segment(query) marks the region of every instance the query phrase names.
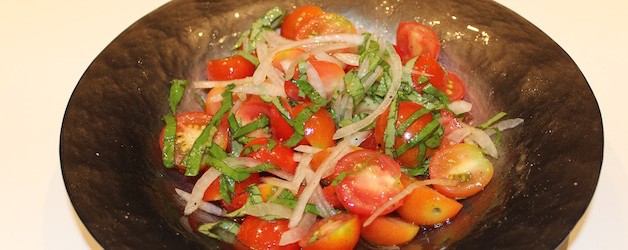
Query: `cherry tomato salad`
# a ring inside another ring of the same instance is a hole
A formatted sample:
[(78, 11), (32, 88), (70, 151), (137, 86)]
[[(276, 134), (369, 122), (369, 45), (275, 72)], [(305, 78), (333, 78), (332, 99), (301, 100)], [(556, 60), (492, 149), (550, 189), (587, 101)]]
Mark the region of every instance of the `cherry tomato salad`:
[(422, 228), (439, 227), (453, 222), (463, 206), (460, 201), (481, 192), (493, 177), (493, 166), (488, 157), (498, 158), (496, 146), (503, 130), (522, 124), (523, 119), (504, 119), (506, 114), (502, 112), (478, 125), (468, 115), (473, 105), (464, 99), (466, 86), (461, 79), (438, 62), (441, 45), (438, 36), (430, 27), (413, 21), (398, 24), (396, 44), (374, 34), (359, 31), (351, 21), (336, 13), (326, 12), (318, 6), (306, 5), (288, 11), (272, 8), (243, 32), (233, 48), (232, 56), (207, 61), (205, 81), (171, 80), (169, 101), (170, 113), (164, 116), (165, 125), (159, 136), (164, 166), (178, 171), (196, 181), (192, 190), (174, 190), (185, 203), (184, 214), (207, 213), (217, 216), (218, 220), (208, 221), (197, 228), (201, 233), (231, 244), (237, 249), (353, 249), (360, 240), (376, 246), (398, 246), (411, 241)]

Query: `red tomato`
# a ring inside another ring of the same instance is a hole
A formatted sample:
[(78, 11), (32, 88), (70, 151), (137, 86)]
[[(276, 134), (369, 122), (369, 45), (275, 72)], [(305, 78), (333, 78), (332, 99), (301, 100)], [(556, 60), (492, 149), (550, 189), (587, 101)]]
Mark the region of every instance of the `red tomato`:
[[(337, 164), (333, 176), (337, 176), (343, 173), (345, 174), (344, 178), (338, 183), (336, 192), (343, 206), (351, 212), (361, 216), (369, 216), (378, 208), (398, 194), (403, 190), (403, 186), (400, 181), (401, 171), (399, 164), (387, 155), (370, 150), (362, 149), (350, 153), (340, 159)], [(398, 203), (385, 210), (383, 214), (390, 213), (402, 203)]]
[(219, 81), (226, 80), (240, 79), (245, 77), (252, 76), (255, 70), (255, 66), (249, 61), (243, 57), (237, 55), (235, 56), (218, 59), (207, 61), (207, 79)]
[(294, 243), (286, 246), (278, 246), (282, 234), (289, 229), (288, 224), (288, 220), (282, 219), (271, 221), (269, 221), (252, 216), (247, 216), (241, 225), (236, 237), (239, 242), (253, 249), (259, 250), (260, 249), (283, 249), (287, 250), (290, 249), (299, 249), (298, 243)]
[[(268, 115), (270, 122), (270, 128), (272, 136), (282, 141), (286, 141), (291, 137), (294, 132), (293, 128), (288, 123), (284, 117), (281, 114), (277, 107), (270, 105), (270, 109)], [(290, 113), (292, 109), (288, 103), (285, 99), (281, 99), (284, 108)], [(287, 118), (291, 119), (292, 115)]]
[(321, 15), (314, 17), (310, 19), (306, 22), (301, 25), (300, 29), (298, 29), (295, 38), (297, 40), (305, 39), (309, 38), (313, 36), (317, 36), (329, 34), (350, 33), (356, 33), (356, 29), (353, 23), (344, 17), (338, 14), (334, 13), (326, 13)]
[(444, 77), (445, 87), (444, 91), (451, 101), (454, 101), (463, 99), (465, 92), (465, 88), (464, 83), (460, 80), (458, 76), (451, 72), (447, 72), (445, 79)]
[[(212, 201), (221, 200), (220, 191), (220, 178), (217, 178), (206, 190), (203, 197), (203, 201)], [(251, 173), (250, 177), (241, 182), (236, 182), (234, 190), (234, 196), (242, 193), (246, 192), (247, 187), (260, 181), (260, 176), (256, 173)]]
[(441, 140), (440, 147), (441, 148), (457, 144), (457, 142), (448, 139), (447, 136), (456, 130), (462, 127), (459, 120), (454, 116), (454, 114), (444, 109), (440, 111), (441, 115), (441, 119), (440, 117), (439, 122), (444, 128), (444, 132), (443, 136)]
[[(316, 71), (318, 74), (323, 86), (324, 93), (326, 93), (322, 96), (329, 99), (340, 84), (344, 83), (344, 79), (345, 73), (344, 69), (340, 66), (338, 64), (326, 61), (321, 61), (314, 59), (316, 58), (311, 57), (308, 61)], [(311, 82), (313, 81), (312, 76), (308, 75), (308, 81)]]
[(344, 208), (338, 197), (336, 193), (337, 187), (338, 186), (327, 186), (322, 189), (323, 194), (325, 198), (330, 205), (335, 208), (340, 209)]
[[(438, 89), (442, 91), (446, 91), (445, 77), (445, 73), (439, 63), (434, 59), (430, 57), (426, 56), (420, 56), (413, 67), (412, 80), (413, 81), (415, 90), (420, 93), (423, 93), (422, 89), (429, 83)], [(430, 82), (419, 83), (419, 81), (422, 75), (428, 78)]]
[(305, 250), (326, 250), (330, 249), (339, 250), (349, 250), (354, 248), (358, 242), (360, 234), (360, 222), (359, 217), (351, 213), (340, 213), (316, 222), (310, 229), (306, 235), (298, 244)]
[[(419, 225), (435, 225), (445, 223), (450, 219), (457, 215), (462, 208), (462, 204), (453, 199), (449, 198), (429, 187), (425, 186), (421, 186), (421, 187), (414, 189), (409, 195), (404, 198), (404, 204), (396, 210), (400, 217), (409, 222)], [(415, 179), (408, 175), (403, 175), (401, 179), (404, 186), (410, 185)]]
[[(270, 111), (271, 105), (265, 102), (258, 96), (251, 95), (247, 97), (247, 98), (234, 113), (236, 120), (239, 121), (240, 125), (243, 126), (252, 122), (258, 119), (263, 115), (268, 116)], [(266, 137), (269, 135), (261, 129), (255, 131), (248, 134), (246, 136), (255, 137)]]
[(367, 226), (362, 228), (361, 236), (365, 239), (373, 243), (386, 246), (399, 245), (409, 242), (416, 236), (419, 230), (419, 226), (406, 222), (398, 218), (387, 216), (382, 216), (376, 218), (372, 223)]
[(485, 158), (482, 152), (478, 147), (468, 144), (462, 143), (439, 149), (431, 158), (429, 166), (429, 174), (431, 179), (453, 179), (461, 181), (457, 186), (450, 186), (434, 185), (434, 188), (439, 192), (450, 198), (459, 199), (467, 198), (481, 191), (490, 181), (493, 175), (493, 166), (489, 160)]
[(373, 132), (371, 132), (363, 142), (359, 145), (361, 148), (368, 149), (375, 151), (379, 151), (381, 147), (381, 146), (377, 141)]
[(230, 203), (228, 203), (224, 200), (220, 200), (222, 207), (226, 209), (228, 213), (229, 212), (232, 212), (239, 209), (243, 207), (247, 200), (249, 196), (249, 193), (245, 192), (238, 194), (233, 197)]
[(413, 21), (406, 22), (400, 22), (397, 31), (397, 37), (396, 35), (398, 52), (401, 58), (404, 63), (410, 59), (421, 55), (425, 55), (433, 59), (437, 59), (439, 55), (441, 45), (437, 34), (429, 27)]
[(224, 91), (225, 91), (226, 87), (214, 87), (208, 92), (205, 104), (205, 112), (211, 115), (213, 115), (220, 109), (221, 105), (221, 101), (209, 101), (213, 98), (217, 96), (221, 96)]
[[(175, 151), (174, 164), (181, 170), (185, 170), (185, 166), (181, 162), (192, 147), (195, 141), (200, 135), (205, 127), (211, 120), (212, 116), (202, 112), (187, 112), (178, 114), (175, 118), (177, 122), (176, 124), (175, 147)], [(213, 139), (216, 143), (224, 149), (228, 147), (229, 140), (228, 139), (228, 124), (220, 122), (217, 132)], [(164, 132), (165, 128), (163, 128), (160, 134), (160, 146), (163, 151)], [(202, 165), (200, 169), (206, 169), (207, 165)]]
[(303, 5), (290, 12), (285, 18), (281, 26), (281, 35), (286, 38), (295, 40), (297, 34), (301, 28), (301, 26), (307, 22), (312, 18), (324, 14), (323, 10), (320, 7), (311, 5)]
[[(406, 129), (402, 135), (395, 138), (395, 149), (412, 139), (415, 136), (434, 118), (429, 112), (415, 121)], [(397, 127), (415, 112), (423, 108), (421, 105), (413, 102), (403, 101), (398, 104), (396, 127)], [(377, 118), (374, 130), (374, 136), (376, 141), (382, 148), (385, 147), (384, 137), (384, 133), (387, 126), (387, 119), (390, 109), (389, 109)], [(417, 159), (418, 152), (418, 148), (414, 147), (397, 157), (396, 159), (402, 166), (410, 168), (417, 167), (419, 163)]]
[[(316, 112), (306, 121), (304, 125), (305, 129), (304, 130), (305, 134), (304, 138), (309, 145), (320, 148), (327, 148), (333, 146), (335, 143), (333, 139), (333, 136), (336, 131), (335, 123), (331, 115), (325, 108), (321, 108)], [(292, 115), (293, 119), (305, 108), (312, 103), (303, 103), (294, 107)]]
[[(256, 138), (251, 141), (244, 146), (242, 152), (242, 156), (251, 157), (260, 161), (269, 163), (273, 164), (277, 166), (282, 170), (292, 174), (294, 174), (297, 164), (293, 159), (294, 151), (290, 148), (284, 146), (279, 142), (274, 139), (264, 138)], [(267, 149), (268, 141), (273, 140), (277, 143), (270, 151)], [(259, 147), (256, 151), (256, 147)]]

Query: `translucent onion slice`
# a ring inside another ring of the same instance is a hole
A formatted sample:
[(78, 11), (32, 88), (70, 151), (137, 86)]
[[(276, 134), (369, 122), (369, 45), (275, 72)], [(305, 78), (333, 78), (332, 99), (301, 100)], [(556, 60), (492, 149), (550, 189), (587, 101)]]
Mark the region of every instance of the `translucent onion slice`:
[(184, 215), (188, 215), (197, 210), (201, 202), (206, 189), (210, 186), (212, 182), (220, 176), (221, 172), (213, 168), (209, 168), (197, 181), (194, 186), (191, 193), (190, 197), (187, 201), (184, 211)]
[(245, 214), (257, 217), (271, 216), (275, 216), (281, 218), (290, 218), (292, 211), (289, 207), (282, 205), (274, 203), (259, 203), (249, 206), (245, 206), (242, 211)]
[(317, 219), (316, 215), (310, 213), (306, 213), (303, 218), (297, 225), (297, 226), (286, 231), (282, 234), (279, 242), (279, 246), (284, 246), (290, 244), (295, 243), (299, 241), (305, 237), (314, 223), (315, 223)]
[[(209, 214), (220, 216), (224, 214), (225, 212), (223, 209), (209, 202), (206, 202), (201, 200), (199, 203), (198, 209), (205, 212)], [(190, 200), (190, 193), (188, 193), (180, 189), (176, 188), (175, 187), (175, 192), (186, 202)]]
[(489, 155), (496, 159), (498, 158), (498, 153), (496, 147), (494, 143), (488, 134), (484, 131), (468, 125), (461, 122), (462, 127), (470, 131), (469, 135), (465, 139), (471, 140), (473, 142), (483, 149), (484, 152)]
[(314, 58), (315, 58), (320, 61), (324, 61), (328, 62), (333, 63), (341, 67), (341, 68), (345, 68), (346, 64), (340, 60), (335, 57), (329, 55), (329, 54), (322, 52), (317, 52), (316, 54), (315, 52)]
[(306, 69), (307, 77), (308, 81), (311, 85), (318, 93), (320, 95), (325, 98), (327, 97), (327, 92), (325, 86), (322, 81), (319, 74), (318, 73), (311, 63), (309, 62), (310, 61), (306, 62)]
[(350, 125), (341, 128), (337, 130), (332, 139), (338, 139), (343, 138), (352, 134), (366, 127), (371, 124), (374, 120), (386, 110), (390, 104), (393, 98), (397, 93), (399, 89), (401, 84), (402, 70), (402, 64), (400, 59), (398, 55), (392, 46), (393, 45), (387, 44), (386, 49), (390, 56), (388, 62), (390, 65), (390, 69), (392, 81), (385, 97), (378, 107), (370, 114), (363, 119)]
[(294, 148), (294, 151), (305, 153), (314, 154), (321, 151), (322, 149), (315, 147), (307, 145), (299, 145)]
[(344, 64), (352, 66), (359, 66), (359, 56), (358, 54), (350, 53), (344, 53), (338, 52), (340, 53), (334, 53), (332, 56), (343, 62)]
[(194, 88), (208, 88), (221, 87), (225, 87), (231, 84), (238, 85), (240, 85), (249, 84), (253, 82), (253, 78), (251, 77), (244, 77), (246, 78), (232, 80), (220, 81), (198, 81), (192, 82), (191, 86)]
[(445, 186), (456, 186), (459, 182), (455, 180), (443, 179), (427, 179), (429, 180), (417, 181), (409, 185), (401, 192), (392, 198), (381, 206), (375, 210), (373, 214), (367, 218), (363, 225), (365, 227), (372, 223), (374, 219), (381, 215), (382, 213), (390, 207), (403, 199), (413, 191), (413, 190), (422, 186), (431, 185), (435, 184)]
[(462, 100), (460, 100), (452, 102), (446, 106), (456, 115), (462, 114), (471, 111), (472, 107), (472, 104), (469, 102)]
[(490, 136), (491, 136), (495, 133), (494, 129), (501, 131), (514, 128), (518, 126), (524, 122), (524, 119), (520, 118), (515, 118), (513, 119), (509, 119), (501, 121), (489, 127), (489, 129), (485, 129), (484, 131)]
[(259, 85), (253, 84), (239, 85), (235, 87), (232, 91), (234, 93), (241, 93), (257, 95), (278, 96), (283, 97), (287, 97), (283, 86), (284, 85), (280, 86), (271, 82), (267, 82)]

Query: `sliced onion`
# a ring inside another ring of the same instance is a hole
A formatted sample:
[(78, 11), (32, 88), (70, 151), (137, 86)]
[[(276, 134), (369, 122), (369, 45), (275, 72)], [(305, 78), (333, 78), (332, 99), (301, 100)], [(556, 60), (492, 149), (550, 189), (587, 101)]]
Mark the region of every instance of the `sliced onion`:
[[(213, 203), (207, 202), (201, 200), (199, 203), (198, 209), (205, 212), (209, 214), (220, 216), (225, 214), (224, 210), (218, 206), (214, 205)], [(175, 192), (186, 202), (190, 200), (190, 193), (188, 193), (180, 189), (176, 188), (175, 187)]]
[(317, 52), (314, 56), (317, 60), (322, 61), (333, 63), (341, 67), (341, 68), (345, 68), (346, 65), (341, 61), (335, 57), (329, 55), (329, 54), (322, 52)]
[(262, 162), (256, 159), (249, 157), (228, 157), (224, 159), (223, 158), (223, 162), (228, 165), (232, 167), (238, 166), (253, 167), (258, 165), (262, 163)]
[(340, 53), (334, 53), (333, 56), (344, 63), (344, 64), (352, 66), (359, 66), (359, 56), (358, 54), (350, 53), (342, 53), (338, 52)]
[(194, 186), (191, 193), (190, 197), (187, 201), (184, 211), (184, 215), (188, 215), (197, 210), (201, 202), (206, 189), (210, 186), (212, 182), (220, 176), (221, 172), (213, 168), (209, 168), (197, 181)]
[(462, 100), (460, 100), (452, 102), (446, 106), (456, 115), (462, 114), (471, 111), (472, 107), (472, 104), (469, 102)]
[(194, 88), (208, 88), (221, 87), (225, 87), (231, 84), (238, 85), (240, 85), (249, 84), (253, 82), (253, 78), (251, 77), (244, 77), (246, 78), (230, 80), (222, 81), (198, 81), (192, 82), (191, 86)]
[(294, 193), (299, 190), (295, 190), (295, 188), (292, 182), (293, 181), (289, 181), (281, 179), (274, 177), (262, 177), (261, 180), (264, 183), (281, 188), (287, 189), (293, 192)]
[(322, 189), (319, 185), (315, 190), (311, 200), (317, 208), (321, 216), (321, 217), (325, 218), (333, 215), (337, 213), (335, 211), (329, 202), (327, 200), (324, 195), (322, 191)]
[(260, 203), (249, 206), (245, 206), (242, 211), (245, 214), (257, 217), (261, 217), (270, 215), (275, 216), (281, 218), (290, 218), (292, 211), (289, 207), (282, 205), (274, 203)]
[(302, 158), (302, 154), (300, 153), (295, 152), (293, 155), (293, 161), (298, 162), (300, 162)]
[(464, 127), (455, 130), (445, 137), (448, 139), (454, 142), (459, 143), (463, 141), (472, 131), (469, 129)]
[(282, 97), (286, 97), (285, 91), (283, 87), (269, 82), (266, 83), (257, 85), (258, 84), (253, 84), (239, 85), (234, 88), (231, 92), (237, 93), (241, 93), (257, 95), (278, 96)]
[(319, 74), (318, 73), (311, 63), (309, 62), (310, 61), (306, 62), (306, 69), (307, 77), (308, 81), (311, 85), (321, 96), (326, 98), (327, 97), (327, 93), (325, 89), (325, 86), (322, 81)]
[(386, 48), (388, 50), (390, 58), (388, 63), (390, 64), (390, 69), (392, 81), (385, 97), (377, 108), (373, 112), (363, 119), (359, 121), (339, 129), (334, 133), (333, 139), (337, 139), (345, 137), (350, 135), (364, 128), (369, 125), (380, 115), (388, 108), (392, 100), (394, 95), (396, 95), (399, 89), (401, 84), (402, 70), (402, 66), (401, 61), (398, 55), (395, 51), (393, 47), (389, 44)]
[(272, 169), (270, 170), (265, 171), (269, 173), (270, 173), (285, 180), (292, 181), (294, 177), (295, 176), (291, 174), (282, 170), (278, 169)]
[(514, 128), (518, 126), (524, 122), (524, 119), (520, 118), (516, 118), (512, 119), (509, 119), (501, 121), (489, 127), (491, 128), (483, 130), (490, 136), (491, 136), (495, 133), (494, 129), (501, 131)]
[(495, 145), (488, 134), (482, 130), (478, 129), (462, 123), (463, 128), (469, 129), (472, 132), (465, 138), (472, 141), (476, 144), (481, 148), (482, 148), (485, 153), (497, 159), (498, 157), (498, 153)]
[(384, 71), (382, 67), (381, 66), (377, 66), (373, 72), (368, 77), (364, 79), (363, 84), (364, 89), (367, 90), (371, 88), (371, 87), (375, 82), (378, 79), (383, 75)]
[(297, 226), (286, 231), (282, 234), (279, 242), (279, 246), (284, 246), (290, 244), (295, 243), (299, 241), (305, 237), (314, 223), (316, 222), (317, 218), (314, 214), (306, 213), (303, 218), (297, 225)]
[(365, 227), (372, 223), (374, 219), (381, 215), (387, 209), (395, 204), (400, 201), (408, 195), (415, 189), (421, 187), (421, 186), (432, 185), (454, 186), (458, 184), (459, 182), (455, 180), (443, 179), (427, 179), (429, 180), (418, 181), (414, 182), (408, 186), (398, 194), (376, 209), (373, 214), (369, 216), (363, 225)]
[(305, 153), (314, 154), (321, 151), (322, 149), (315, 147), (307, 145), (299, 145), (294, 148), (294, 151)]

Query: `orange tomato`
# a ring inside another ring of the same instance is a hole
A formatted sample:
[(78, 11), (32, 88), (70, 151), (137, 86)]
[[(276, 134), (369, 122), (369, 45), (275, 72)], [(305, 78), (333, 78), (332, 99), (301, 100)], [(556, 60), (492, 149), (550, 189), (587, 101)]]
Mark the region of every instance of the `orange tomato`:
[(360, 221), (357, 215), (350, 213), (340, 213), (316, 222), (310, 229), (306, 235), (298, 244), (305, 250), (326, 250), (330, 249), (339, 250), (347, 250), (352, 249), (356, 246), (359, 239), (360, 231)]
[(314, 17), (322, 15), (324, 12), (320, 7), (312, 5), (303, 5), (290, 12), (285, 18), (282, 24), (281, 29), (281, 36), (290, 39), (296, 39), (297, 34), (301, 28), (301, 26), (307, 22)]
[[(400, 217), (409, 222), (420, 225), (434, 225), (444, 223), (448, 220), (456, 216), (462, 207), (462, 204), (453, 199), (449, 198), (426, 186), (421, 186), (421, 187), (414, 189), (409, 195), (404, 198), (404, 204), (396, 210)], [(401, 180), (405, 187), (415, 180), (413, 177), (403, 174)]]
[(361, 235), (363, 238), (373, 243), (386, 246), (399, 245), (409, 242), (416, 236), (419, 230), (419, 226), (414, 225), (396, 217), (384, 216), (376, 218), (372, 223), (367, 226), (362, 228)]

